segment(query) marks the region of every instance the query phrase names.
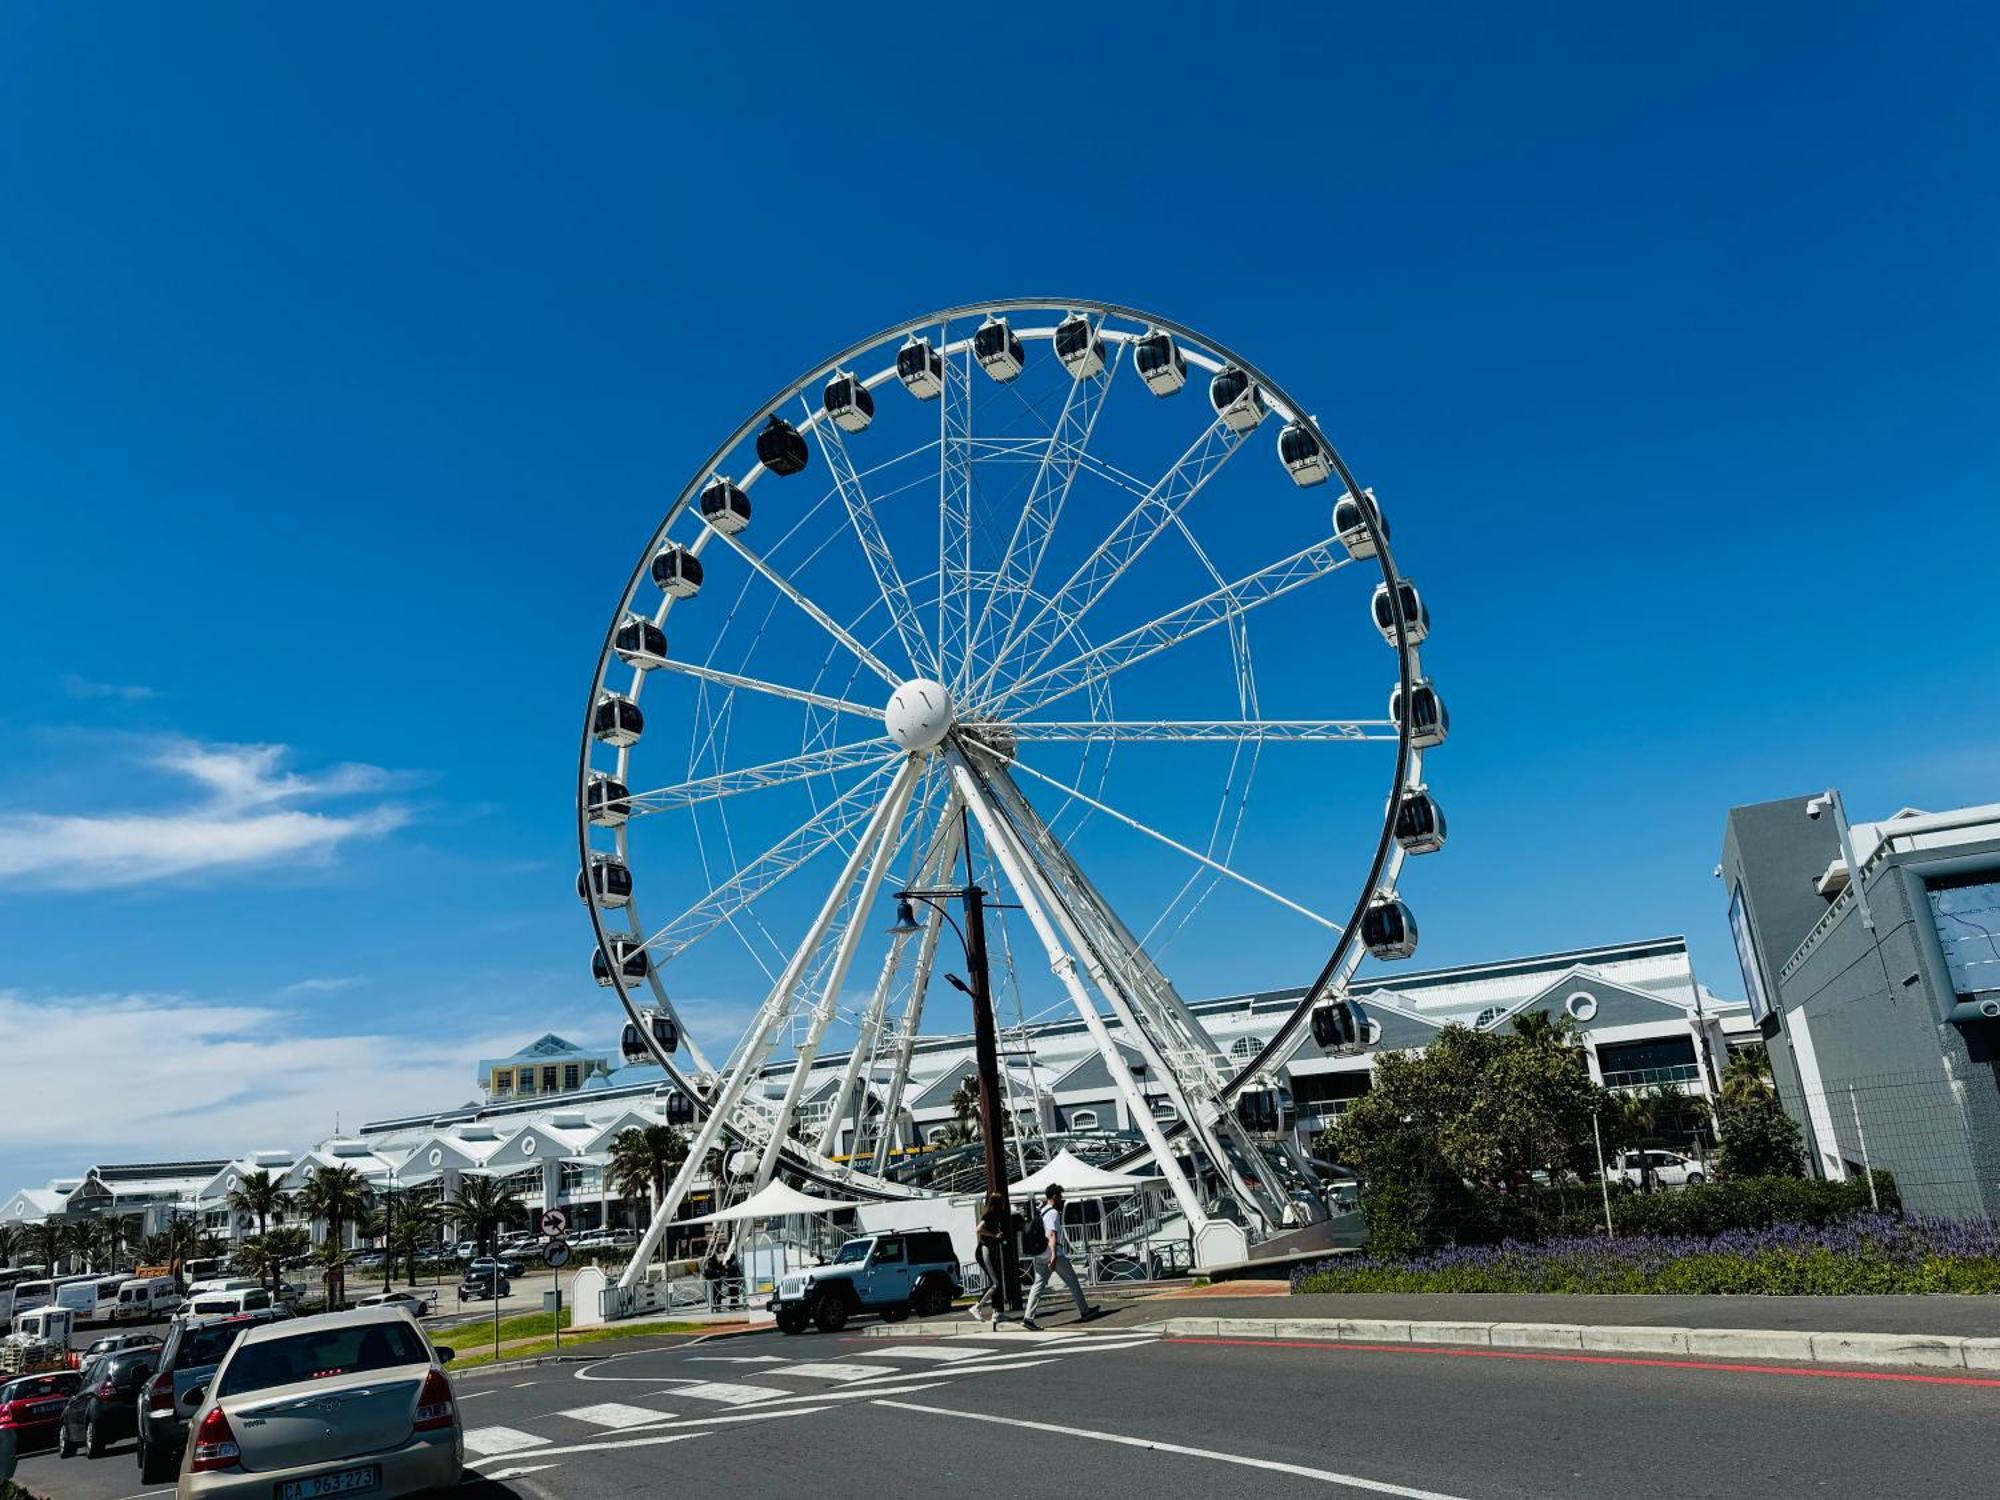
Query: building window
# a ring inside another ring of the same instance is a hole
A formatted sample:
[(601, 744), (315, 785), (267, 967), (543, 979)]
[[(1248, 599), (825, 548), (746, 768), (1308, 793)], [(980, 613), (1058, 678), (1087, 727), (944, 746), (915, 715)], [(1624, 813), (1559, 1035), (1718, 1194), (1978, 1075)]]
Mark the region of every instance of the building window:
[(531, 1095), (535, 1093), (535, 1073), (533, 1068), (524, 1068), (518, 1071), (518, 1092), (523, 1095)]
[(1693, 1040), (1684, 1034), (1643, 1041), (1600, 1045), (1597, 1054), (1605, 1087), (1610, 1088), (1647, 1088), (1669, 1083), (1684, 1085), (1698, 1081), (1700, 1076)]
[(563, 1073), (563, 1091), (574, 1091), (580, 1087), (580, 1064), (569, 1064), (564, 1066)]
[(1092, 1130), (1098, 1127), (1098, 1114), (1093, 1110), (1072, 1110), (1071, 1115), (1071, 1127), (1075, 1130)]
[(1484, 1030), (1497, 1021), (1506, 1013), (1504, 1007), (1498, 1006), (1489, 1006), (1480, 1012), (1473, 1023), (1475, 1030)]
[(1230, 1055), (1239, 1060), (1249, 1060), (1261, 1052), (1266, 1044), (1264, 1039), (1254, 1036), (1244, 1036), (1231, 1043)]
[(1177, 1109), (1168, 1100), (1157, 1098), (1152, 1101), (1152, 1111), (1157, 1120), (1168, 1122), (1172, 1122), (1178, 1119)]
[(552, 1065), (543, 1067), (541, 1075), (541, 1085), (543, 1093), (552, 1093), (558, 1090), (559, 1073), (557, 1067)]
[(1598, 1002), (1595, 996), (1587, 992), (1580, 991), (1570, 994), (1564, 1001), (1564, 1009), (1572, 1019), (1580, 1023), (1587, 1023), (1595, 1018), (1598, 1008)]
[(512, 1074), (504, 1070), (496, 1070), (493, 1075), (493, 1091), (496, 1098), (507, 1098), (512, 1093)]

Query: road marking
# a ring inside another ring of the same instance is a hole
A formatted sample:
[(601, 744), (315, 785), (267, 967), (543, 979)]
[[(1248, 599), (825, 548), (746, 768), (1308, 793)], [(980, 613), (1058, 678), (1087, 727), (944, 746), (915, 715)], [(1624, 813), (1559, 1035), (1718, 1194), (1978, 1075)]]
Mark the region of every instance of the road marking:
[(722, 1382), (700, 1382), (671, 1388), (671, 1395), (732, 1405), (745, 1405), (775, 1399), (788, 1394), (784, 1391), (760, 1386)]
[(499, 1482), (558, 1467), (556, 1464), (532, 1464), (500, 1469), (490, 1472), (472, 1470), (468, 1477), (489, 1482)]
[(835, 1362), (801, 1362), (761, 1372), (767, 1377), (790, 1376), (837, 1380), (849, 1380), (874, 1378), (892, 1374), (898, 1375), (906, 1373), (894, 1367), (887, 1367)]
[(1449, 1356), (1573, 1363), (1817, 1378), (2000, 1388), (2000, 1378), (1940, 1375), (1682, 1359), (1430, 1346), (1252, 1338), (1243, 1340), (1201, 1336), (1174, 1336), (1169, 1342), (1261, 1348), (1305, 1348), (1367, 1353), (1427, 1353)]
[(488, 1426), (466, 1430), (464, 1437), (464, 1445), (467, 1451), (481, 1457), (499, 1456), (541, 1446), (549, 1440), (506, 1426)]
[(756, 1356), (690, 1356), (687, 1362), (717, 1362), (739, 1364), (782, 1364), (786, 1362), (782, 1357), (771, 1355), (758, 1355)]
[(1000, 1354), (1006, 1351), (987, 1348), (956, 1347), (952, 1348), (911, 1347), (900, 1347), (887, 1349), (864, 1351), (872, 1357), (950, 1362)]
[(1136, 1437), (1031, 1420), (951, 1410), (902, 1401), (879, 1400), (871, 1404), (928, 1414), (996, 1424), (1209, 1460), (1315, 1480), (1362, 1491), (1399, 1497), (1403, 1500), (1465, 1500), (1459, 1496), (1305, 1466)]
[(472, 1392), (456, 1392), (455, 1399), (459, 1402), (497, 1393), (491, 1390)]
[(673, 1413), (613, 1402), (590, 1405), (561, 1411), (557, 1415), (602, 1427), (616, 1430), (643, 1426), (674, 1417)]

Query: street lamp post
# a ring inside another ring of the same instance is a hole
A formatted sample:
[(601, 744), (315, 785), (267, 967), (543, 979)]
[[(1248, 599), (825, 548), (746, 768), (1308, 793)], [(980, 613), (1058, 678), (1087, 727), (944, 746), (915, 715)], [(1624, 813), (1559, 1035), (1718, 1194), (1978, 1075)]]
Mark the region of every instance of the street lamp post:
[(392, 1167), (389, 1173), (389, 1191), (384, 1198), (383, 1271), (383, 1284), (382, 1289), (385, 1294), (391, 1290), (391, 1277), (394, 1259), (394, 1212), (397, 1177), (396, 1169)]
[[(1021, 1297), (1019, 1270), (1013, 1253), (1003, 1133), (1004, 1113), (984, 923), (986, 893), (971, 877), (969, 845), (967, 849), (967, 882), (963, 887), (898, 890), (897, 922), (891, 933), (910, 935), (919, 931), (912, 903), (920, 902), (936, 911), (954, 929), (964, 949), (970, 983), (948, 973), (945, 978), (970, 999), (973, 1015), (979, 1122), (984, 1152), (986, 1216), (1003, 1227), (999, 1258), (997, 1297), (1001, 1311), (1018, 1309)], [(953, 919), (943, 902), (956, 898), (966, 914), (963, 928)]]

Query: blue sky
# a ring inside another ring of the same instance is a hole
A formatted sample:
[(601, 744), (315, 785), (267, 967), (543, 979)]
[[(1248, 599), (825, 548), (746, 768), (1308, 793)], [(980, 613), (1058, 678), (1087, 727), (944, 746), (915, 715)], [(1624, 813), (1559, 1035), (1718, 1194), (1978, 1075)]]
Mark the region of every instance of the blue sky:
[[(1210, 7), (1010, 7), (1003, 18), (898, 7), (711, 12), (427, 7), (421, 16), (12, 8), (0, 30), (0, 491), (7, 541), (0, 628), (0, 1054), (57, 1053), (0, 1130), (0, 1188), (114, 1155), (298, 1142), (395, 1101), (449, 1104), (470, 1092), (469, 1060), (546, 1028), (609, 1037), (575, 899), (568, 801), (578, 709), (608, 609), (663, 504), (722, 433), (810, 361), (862, 334), (936, 307), (1025, 290), (1155, 307), (1244, 349), (1304, 398), (1396, 518), (1399, 557), (1425, 587), (1454, 735), (1431, 777), (1451, 816), (1453, 846), (1411, 880), (1429, 965), (1684, 931), (1711, 986), (1738, 993), (1713, 866), (1726, 807), (1838, 783), (1858, 816), (1993, 797), (1996, 478), (2000, 478), (1996, 23), (1984, 9), (1787, 8), (1704, 14), (1450, 7), (1412, 21), (1353, 8), (1221, 16)], [(1251, 935), (1245, 984), (1303, 980), (1307, 948)], [(1233, 988), (1234, 966), (1196, 958), (1186, 988)]]

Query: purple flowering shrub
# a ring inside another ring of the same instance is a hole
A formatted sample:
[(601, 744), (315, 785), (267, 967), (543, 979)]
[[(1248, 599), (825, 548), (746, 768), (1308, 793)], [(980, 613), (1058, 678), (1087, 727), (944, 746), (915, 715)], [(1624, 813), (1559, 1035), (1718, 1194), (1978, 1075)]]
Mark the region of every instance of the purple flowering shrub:
[(1489, 1292), (1831, 1295), (1897, 1293), (2000, 1293), (2000, 1228), (1866, 1214), (1837, 1224), (1725, 1231), (1711, 1236), (1584, 1236), (1437, 1249), (1403, 1258), (1341, 1256), (1298, 1268), (1292, 1274), (1293, 1292)]

